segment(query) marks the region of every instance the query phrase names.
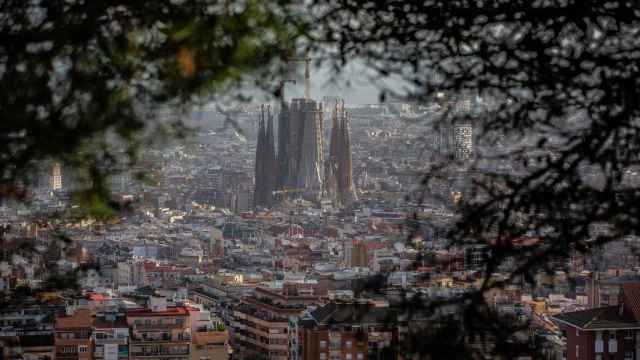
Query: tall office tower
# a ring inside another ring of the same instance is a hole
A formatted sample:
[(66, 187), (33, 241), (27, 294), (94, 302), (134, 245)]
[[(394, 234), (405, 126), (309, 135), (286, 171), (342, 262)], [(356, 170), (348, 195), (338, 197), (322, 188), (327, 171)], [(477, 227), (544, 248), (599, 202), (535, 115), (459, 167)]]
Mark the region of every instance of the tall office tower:
[(351, 148), (351, 141), (349, 116), (344, 107), (344, 101), (340, 104), (336, 102), (332, 116), (332, 124), (329, 155), (325, 172), (326, 191), (329, 196), (334, 199), (334, 203), (339, 206), (349, 205), (356, 197), (355, 188), (353, 182), (353, 176)]
[(439, 145), (441, 154), (446, 157), (455, 160), (462, 161), (470, 159), (473, 154), (473, 126), (470, 121), (454, 121), (449, 124), (442, 124), (440, 127), (439, 139), (440, 137)]
[(453, 155), (456, 160), (468, 160), (473, 154), (473, 125), (469, 122), (466, 122), (458, 124), (454, 127), (454, 145), (455, 143)]
[(60, 163), (56, 162), (54, 162), (52, 166), (52, 170), (50, 179), (51, 185), (51, 189), (54, 191), (58, 191), (62, 190), (62, 168)]
[[(438, 141), (438, 153), (445, 158), (463, 161), (470, 159), (473, 155), (474, 151), (474, 131), (473, 120), (478, 114), (482, 112), (484, 107), (482, 99), (478, 93), (470, 91), (465, 91), (455, 94), (447, 92), (439, 92), (437, 100), (441, 105), (444, 117), (439, 124), (439, 131), (437, 135)], [(431, 76), (441, 77), (441, 74), (435, 73)], [(440, 82), (442, 79), (433, 81)]]
[(481, 106), (479, 96), (473, 93), (462, 93), (454, 96), (450, 95), (446, 95), (444, 104), (447, 117), (440, 126), (439, 139), (440, 154), (453, 160), (464, 161), (470, 159), (474, 153), (473, 123), (473, 119), (478, 113)]
[(276, 160), (275, 151), (273, 123), (273, 118), (269, 107), (267, 107), (267, 115), (265, 120), (265, 110), (263, 105), (262, 107), (259, 122), (258, 137), (256, 149), (255, 166), (255, 182), (254, 205), (269, 207), (273, 204), (273, 192), (276, 188), (278, 164)]
[(323, 115), (322, 104), (307, 98), (292, 99), (288, 114), (288, 160), (287, 185), (298, 190), (306, 198), (310, 200), (318, 200), (323, 189), (324, 163), (323, 128)]

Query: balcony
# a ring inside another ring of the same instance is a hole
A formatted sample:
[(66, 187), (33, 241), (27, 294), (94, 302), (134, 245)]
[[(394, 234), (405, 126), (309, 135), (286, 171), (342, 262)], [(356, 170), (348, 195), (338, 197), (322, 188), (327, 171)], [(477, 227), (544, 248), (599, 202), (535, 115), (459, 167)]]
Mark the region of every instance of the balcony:
[(178, 342), (183, 340), (172, 339), (171, 336), (153, 337), (135, 337), (135, 336), (131, 338), (131, 342), (134, 343), (149, 343), (170, 342)]
[(236, 334), (236, 338), (241, 341), (248, 343), (260, 348), (269, 350), (274, 351), (288, 351), (288, 344), (269, 344), (259, 340), (260, 339), (255, 339), (251, 337), (238, 334)]
[(252, 320), (257, 319), (267, 323), (277, 323), (284, 322), (286, 326), (288, 322), (288, 317), (275, 314), (274, 312), (266, 311), (260, 309), (256, 306), (246, 305), (248, 304), (243, 304), (234, 309), (233, 313), (236, 318)]
[(189, 355), (190, 353), (189, 349), (183, 349), (185, 350), (165, 351), (134, 351), (130, 353), (131, 356), (140, 357), (153, 357), (157, 358), (162, 357), (176, 356), (185, 355)]
[(55, 345), (58, 346), (66, 346), (89, 345), (90, 343), (90, 339), (88, 338), (78, 338), (68, 339), (56, 338), (55, 341)]
[(94, 341), (96, 345), (112, 344), (125, 345), (128, 343), (128, 337), (122, 337), (118, 338), (104, 338), (102, 339), (94, 338)]
[(274, 317), (264, 313), (258, 312), (247, 313), (243, 313), (238, 311), (234, 311), (234, 316), (236, 321), (242, 321), (246, 326), (247, 321), (267, 328), (288, 328), (288, 319), (279, 317)]
[(182, 333), (182, 336), (177, 335), (173, 335), (169, 333), (156, 333), (147, 335), (143, 333), (144, 334), (137, 334), (135, 332), (131, 338), (131, 342), (134, 343), (157, 342), (176, 342), (191, 341), (191, 333)]
[(186, 328), (186, 325), (182, 324), (134, 324), (133, 329), (136, 330), (162, 330), (166, 329), (168, 330), (173, 329), (177, 329)]
[(175, 358), (179, 356), (184, 356), (186, 360), (187, 359), (188, 359), (190, 355), (189, 353), (181, 354), (161, 354), (146, 353), (142, 354), (131, 354), (131, 357), (140, 358), (158, 359), (167, 358)]

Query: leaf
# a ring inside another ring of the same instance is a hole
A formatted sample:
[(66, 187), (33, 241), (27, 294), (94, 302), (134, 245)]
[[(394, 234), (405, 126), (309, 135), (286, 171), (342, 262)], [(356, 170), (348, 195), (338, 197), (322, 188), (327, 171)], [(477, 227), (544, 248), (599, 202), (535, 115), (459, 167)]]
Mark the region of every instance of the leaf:
[(181, 47), (179, 51), (178, 56), (178, 61), (180, 69), (182, 76), (188, 78), (193, 77), (196, 71), (195, 50), (190, 49), (185, 47)]

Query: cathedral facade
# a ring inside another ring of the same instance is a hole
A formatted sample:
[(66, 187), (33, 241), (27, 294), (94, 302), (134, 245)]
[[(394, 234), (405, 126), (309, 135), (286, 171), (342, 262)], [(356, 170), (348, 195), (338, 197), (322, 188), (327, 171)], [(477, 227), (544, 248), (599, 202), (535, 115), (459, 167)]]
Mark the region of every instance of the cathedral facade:
[(283, 102), (278, 118), (277, 143), (275, 142), (272, 115), (268, 107), (265, 115), (264, 108), (259, 122), (258, 143), (256, 150), (255, 179), (255, 205), (266, 207), (274, 205), (275, 200), (274, 193), (289, 194), (293, 192), (295, 197), (300, 197), (313, 202), (317, 202), (324, 198), (329, 198), (336, 206), (344, 206), (356, 199), (352, 176), (351, 142), (349, 116), (344, 107), (344, 102), (337, 101), (333, 104), (332, 125), (328, 157), (325, 161), (324, 118), (323, 103), (307, 98), (296, 98), (289, 104)]

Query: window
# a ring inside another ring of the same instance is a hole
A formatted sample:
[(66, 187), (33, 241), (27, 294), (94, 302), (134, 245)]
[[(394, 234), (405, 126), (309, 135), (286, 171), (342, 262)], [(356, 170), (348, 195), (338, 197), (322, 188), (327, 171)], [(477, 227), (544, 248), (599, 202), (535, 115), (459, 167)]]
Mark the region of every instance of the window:
[(350, 341), (346, 341), (346, 347), (347, 349), (351, 349), (352, 345), (352, 341), (348, 340)]
[(616, 333), (614, 332), (609, 332), (608, 351), (610, 353), (616, 353), (617, 351), (617, 346)]
[(364, 354), (362, 353), (357, 353), (357, 360), (363, 360), (364, 358)]
[(602, 355), (601, 354), (597, 354), (595, 357), (595, 360), (603, 360), (602, 357)]
[(625, 333), (625, 339), (633, 339), (634, 335), (634, 331), (632, 330), (626, 330)]
[(320, 348), (323, 349), (327, 347), (327, 342), (325, 340), (321, 340), (320, 343)]
[(88, 349), (87, 346), (83, 345), (80, 345), (78, 349), (78, 352), (81, 353), (86, 353)]
[(341, 344), (340, 339), (335, 339), (330, 340), (330, 346), (332, 350), (340, 350), (341, 348)]
[(633, 351), (625, 351), (624, 356), (624, 360), (633, 360)]
[(351, 353), (347, 353), (345, 359), (346, 360), (352, 360), (352, 355)]
[(602, 353), (604, 352), (604, 348), (603, 343), (604, 345), (603, 338), (602, 334), (603, 335), (601, 331), (599, 331), (597, 332), (596, 333), (595, 348), (595, 352), (598, 353)]
[(320, 360), (326, 360), (326, 353), (320, 353)]

